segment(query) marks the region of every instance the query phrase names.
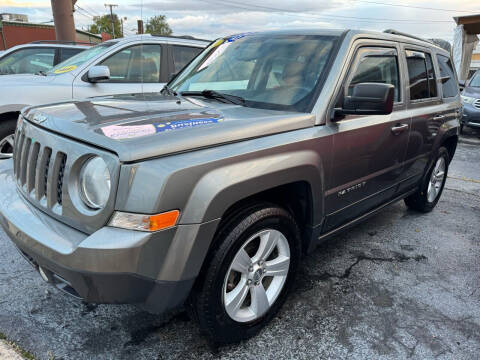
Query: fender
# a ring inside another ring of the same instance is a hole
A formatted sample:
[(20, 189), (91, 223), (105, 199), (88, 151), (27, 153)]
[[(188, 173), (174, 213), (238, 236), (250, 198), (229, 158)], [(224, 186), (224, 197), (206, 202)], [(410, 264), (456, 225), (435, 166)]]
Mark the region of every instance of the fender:
[(310, 150), (301, 150), (293, 152), (283, 153), (260, 158), (250, 159), (232, 164), (228, 164), (204, 174), (198, 182), (190, 195), (182, 216), (181, 223), (201, 223), (220, 218), (230, 206), (243, 199), (263, 191), (287, 184), (299, 181), (305, 181), (310, 185), (313, 197), (312, 202), (314, 223), (320, 223), (323, 212), (323, 200), (321, 195), (323, 191), (324, 178), (323, 164), (318, 153)]

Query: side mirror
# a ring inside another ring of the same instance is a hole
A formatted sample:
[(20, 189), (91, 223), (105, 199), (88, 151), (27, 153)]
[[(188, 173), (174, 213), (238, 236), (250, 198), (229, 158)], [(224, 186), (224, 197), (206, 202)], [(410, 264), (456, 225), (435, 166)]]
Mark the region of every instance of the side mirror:
[(102, 81), (109, 80), (110, 78), (110, 71), (108, 67), (109, 66), (98, 65), (90, 68), (87, 74), (87, 78), (89, 82), (94, 83), (100, 82)]
[(394, 87), (392, 84), (376, 83), (360, 83), (353, 86), (352, 94), (344, 98), (342, 109), (335, 109), (339, 114), (348, 115), (346, 114), (363, 115), (388, 115), (393, 111), (394, 97)]

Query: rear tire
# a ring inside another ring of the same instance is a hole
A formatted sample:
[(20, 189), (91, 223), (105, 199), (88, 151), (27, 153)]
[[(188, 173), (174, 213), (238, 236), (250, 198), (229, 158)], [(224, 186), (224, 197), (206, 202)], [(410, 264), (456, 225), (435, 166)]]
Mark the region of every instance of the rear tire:
[(438, 154), (422, 185), (418, 191), (408, 197), (404, 201), (408, 208), (423, 212), (430, 212), (437, 204), (441, 196), (447, 177), (450, 159), (448, 151), (445, 147), (440, 147)]
[(261, 203), (249, 207), (232, 215), (214, 238), (214, 247), (206, 260), (201, 281), (196, 287), (190, 301), (190, 307), (202, 330), (212, 343), (217, 345), (241, 341), (254, 336), (273, 318), (283, 304), (292, 285), (298, 267), (301, 254), (300, 232), (292, 215), (284, 209), (270, 203)]
[(12, 158), (13, 154), (13, 142), (15, 130), (17, 122), (17, 119), (9, 119), (5, 120), (0, 120), (0, 160)]

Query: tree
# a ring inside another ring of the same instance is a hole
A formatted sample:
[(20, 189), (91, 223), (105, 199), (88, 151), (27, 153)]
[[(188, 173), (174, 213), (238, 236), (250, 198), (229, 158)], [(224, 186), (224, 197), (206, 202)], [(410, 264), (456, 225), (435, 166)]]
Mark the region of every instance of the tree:
[(165, 15), (159, 15), (153, 17), (149, 19), (146, 25), (146, 33), (149, 33), (155, 35), (171, 35), (172, 31), (166, 19)]
[[(112, 34), (112, 30), (111, 21), (110, 15), (105, 15), (101, 16), (96, 16), (93, 18), (94, 24), (89, 26), (88, 31), (95, 34), (100, 34), (103, 32), (107, 33)], [(113, 14), (115, 33), (115, 38), (123, 37), (121, 26), (121, 22), (116, 14)]]

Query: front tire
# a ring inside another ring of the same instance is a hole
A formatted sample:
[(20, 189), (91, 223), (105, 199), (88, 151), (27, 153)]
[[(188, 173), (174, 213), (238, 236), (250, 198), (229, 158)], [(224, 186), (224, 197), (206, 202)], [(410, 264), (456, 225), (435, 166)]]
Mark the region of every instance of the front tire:
[(214, 242), (215, 247), (207, 259), (208, 263), (204, 269), (205, 275), (201, 283), (194, 291), (191, 305), (202, 330), (214, 344), (225, 344), (247, 339), (258, 333), (276, 314), (285, 300), (293, 282), (301, 254), (300, 232), (294, 218), (286, 210), (275, 205), (265, 203), (255, 205), (237, 213), (230, 219), (226, 219), (226, 224), (218, 233)]
[(7, 120), (0, 120), (0, 160), (7, 159), (11, 158), (13, 156), (14, 136), (16, 125), (17, 119), (9, 119)]
[(405, 203), (409, 208), (426, 213), (432, 211), (438, 202), (442, 193), (447, 177), (450, 159), (448, 151), (445, 147), (440, 147), (438, 154), (424, 182), (418, 191), (405, 199)]

